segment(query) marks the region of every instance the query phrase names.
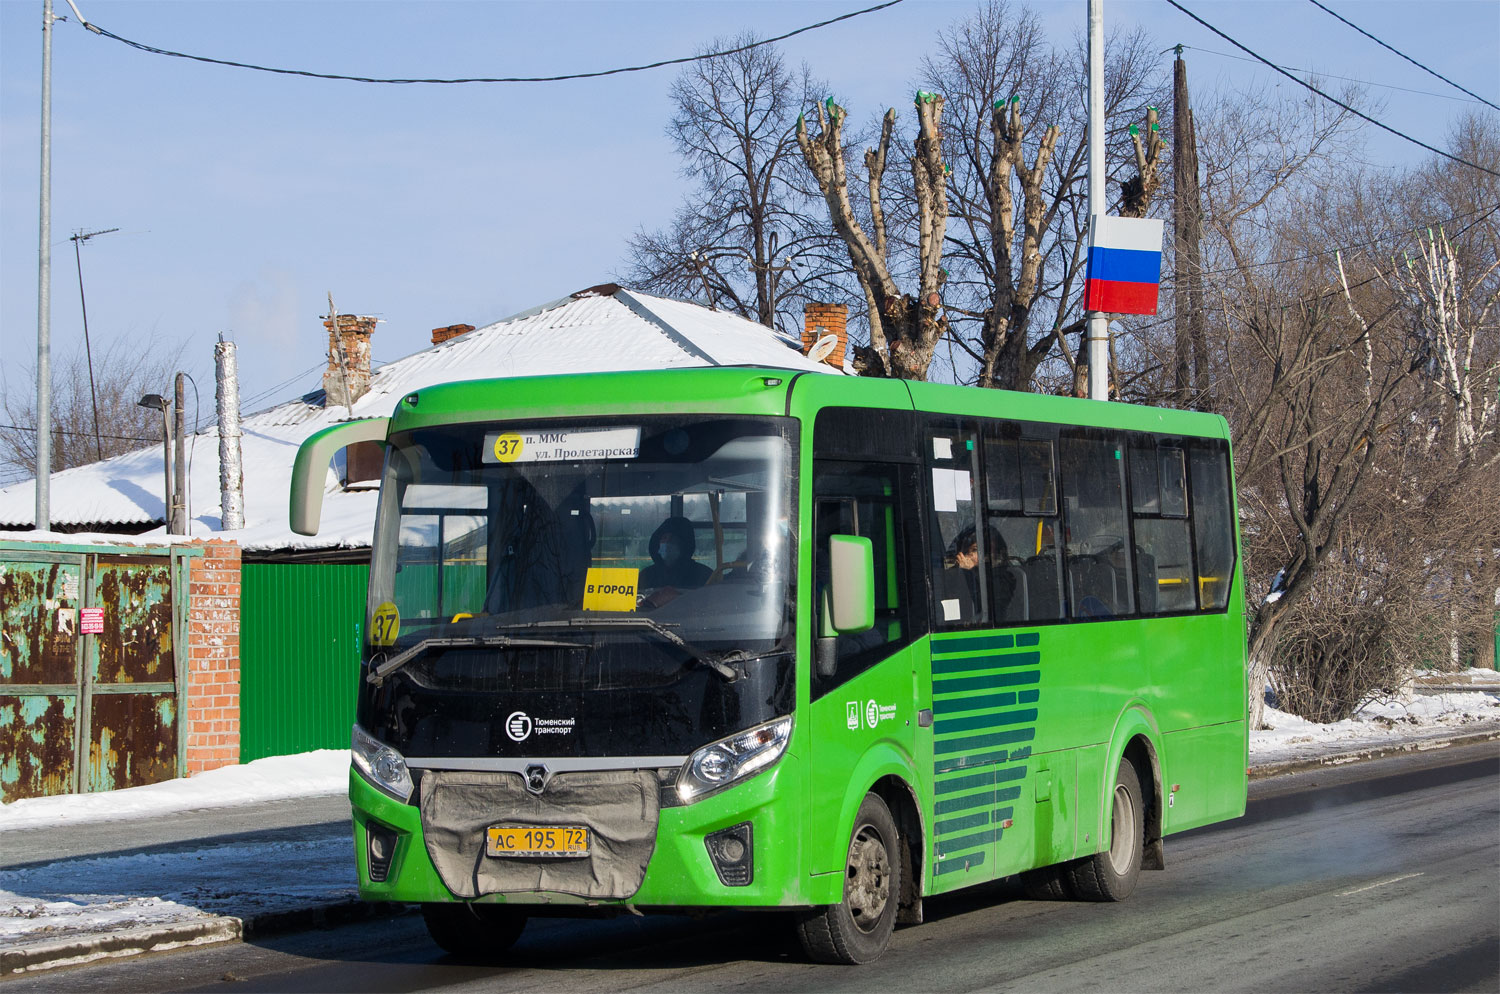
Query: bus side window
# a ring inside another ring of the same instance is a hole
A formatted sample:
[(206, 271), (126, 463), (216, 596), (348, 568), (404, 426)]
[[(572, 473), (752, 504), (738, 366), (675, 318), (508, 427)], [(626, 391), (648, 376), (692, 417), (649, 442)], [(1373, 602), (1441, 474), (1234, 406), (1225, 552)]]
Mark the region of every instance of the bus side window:
[(1055, 444), (1051, 439), (1022, 437), (1019, 424), (994, 421), (986, 427), (984, 473), (987, 517), (990, 529), (992, 554), (989, 558), (997, 623), (1059, 619), (1062, 615), (1062, 588), (1058, 538), (1061, 532), (1056, 515), (1057, 502)]
[(1215, 441), (1194, 442), (1189, 455), (1192, 518), (1197, 557), (1199, 608), (1205, 611), (1223, 610), (1227, 606), (1235, 559), (1232, 507), (1227, 466), (1227, 452), (1223, 443)]
[(978, 471), (977, 432), (969, 427), (932, 426), (923, 436), (927, 459), (932, 542), (931, 561), (935, 625), (940, 629), (969, 628), (989, 620), (988, 604), (992, 580), (985, 565), (993, 556), (997, 539), (983, 524), (976, 492)]
[(1188, 521), (1186, 517), (1186, 495), (1183, 451), (1179, 442), (1169, 445), (1152, 435), (1136, 434), (1130, 437), (1129, 458), (1135, 546), (1134, 551), (1139, 610), (1144, 614), (1167, 614), (1195, 610), (1196, 602), (1193, 580), (1194, 573)]
[(922, 620), (914, 617), (908, 593), (911, 543), (916, 520), (911, 513), (914, 467), (819, 459), (814, 465), (814, 613), (815, 635), (824, 631), (823, 594), (828, 582), (829, 537), (838, 534), (859, 536), (871, 539), (874, 566), (875, 624), (869, 631), (835, 636), (833, 651), (837, 663), (834, 675), (825, 677), (814, 670), (811, 695), (815, 700), (882, 660), (914, 638)]
[(1114, 434), (1090, 429), (1065, 429), (1061, 442), (1063, 500), (1067, 526), (1065, 578), (1071, 615), (1074, 619), (1102, 620), (1134, 613), (1133, 567), (1125, 502), (1123, 442)]

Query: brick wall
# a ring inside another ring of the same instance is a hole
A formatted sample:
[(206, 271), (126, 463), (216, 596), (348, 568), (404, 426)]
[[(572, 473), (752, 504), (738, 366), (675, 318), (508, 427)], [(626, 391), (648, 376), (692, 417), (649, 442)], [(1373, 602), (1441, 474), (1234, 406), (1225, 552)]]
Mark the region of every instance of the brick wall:
[(841, 304), (817, 303), (809, 302), (805, 307), (802, 340), (803, 352), (807, 353), (820, 338), (827, 334), (835, 335), (838, 343), (823, 361), (840, 369), (844, 368), (847, 349), (847, 307)]
[(186, 769), (182, 772), (187, 776), (239, 762), (241, 553), (238, 544), (210, 539), (204, 546), (204, 556), (191, 558), (189, 568), (188, 665), (186, 699), (187, 714), (180, 733), (186, 736)]

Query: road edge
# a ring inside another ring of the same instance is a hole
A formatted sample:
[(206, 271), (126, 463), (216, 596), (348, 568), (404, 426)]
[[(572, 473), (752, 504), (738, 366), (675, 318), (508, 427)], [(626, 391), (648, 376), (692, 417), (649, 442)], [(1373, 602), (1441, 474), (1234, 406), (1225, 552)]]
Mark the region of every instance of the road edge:
[(1500, 739), (1500, 723), (1478, 731), (1432, 736), (1370, 746), (1366, 748), (1348, 750), (1316, 757), (1306, 757), (1262, 763), (1248, 768), (1251, 781), (1314, 769), (1379, 759), (1392, 756), (1445, 748), (1477, 744)]
[(243, 918), (227, 915), (60, 940), (37, 942), (0, 950), (0, 980), (51, 970), (152, 953), (164, 952), (191, 946), (204, 946), (241, 941), (255, 937), (333, 927), (371, 919), (404, 915), (412, 912), (410, 905), (345, 899), (334, 903), (267, 912)]

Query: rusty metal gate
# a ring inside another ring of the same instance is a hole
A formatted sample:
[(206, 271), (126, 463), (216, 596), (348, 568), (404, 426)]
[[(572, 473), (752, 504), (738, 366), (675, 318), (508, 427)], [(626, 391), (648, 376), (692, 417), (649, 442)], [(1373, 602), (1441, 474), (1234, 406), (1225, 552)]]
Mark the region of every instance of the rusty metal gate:
[(173, 547), (131, 548), (0, 542), (0, 798), (7, 802), (24, 797), (135, 786), (174, 778), (183, 767), (184, 653), (188, 558), (202, 550)]

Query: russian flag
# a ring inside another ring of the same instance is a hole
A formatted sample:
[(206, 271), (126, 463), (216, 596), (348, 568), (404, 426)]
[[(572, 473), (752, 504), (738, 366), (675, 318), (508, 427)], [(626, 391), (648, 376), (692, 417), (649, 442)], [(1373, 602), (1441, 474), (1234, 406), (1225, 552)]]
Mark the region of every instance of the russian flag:
[(1162, 220), (1124, 218), (1096, 215), (1091, 218), (1087, 274), (1086, 310), (1118, 314), (1155, 314), (1157, 310), (1164, 224)]

